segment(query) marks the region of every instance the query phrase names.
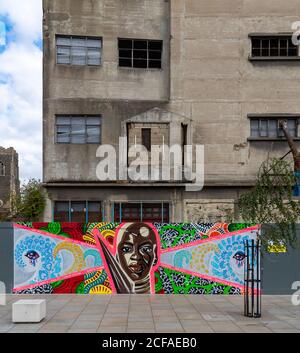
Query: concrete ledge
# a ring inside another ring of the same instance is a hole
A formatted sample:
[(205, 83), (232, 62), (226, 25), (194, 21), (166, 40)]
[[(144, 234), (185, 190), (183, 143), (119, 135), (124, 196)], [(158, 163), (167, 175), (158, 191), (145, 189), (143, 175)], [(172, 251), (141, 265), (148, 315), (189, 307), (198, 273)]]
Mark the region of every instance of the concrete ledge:
[(12, 321), (15, 323), (37, 323), (42, 321), (46, 316), (46, 300), (20, 300), (12, 304)]

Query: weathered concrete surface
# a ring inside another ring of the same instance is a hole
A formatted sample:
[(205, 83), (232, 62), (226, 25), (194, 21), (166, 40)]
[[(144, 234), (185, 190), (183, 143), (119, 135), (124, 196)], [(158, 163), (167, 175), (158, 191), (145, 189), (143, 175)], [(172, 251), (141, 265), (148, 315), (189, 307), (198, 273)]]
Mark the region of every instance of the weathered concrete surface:
[[(237, 198), (241, 191), (253, 184), (259, 165), (269, 156), (282, 156), (289, 150), (286, 142), (249, 142), (250, 130), (249, 114), (300, 114), (298, 91), (300, 81), (299, 62), (250, 62), (248, 58), (251, 48), (249, 34), (254, 32), (273, 33), (284, 32), (291, 33), (291, 23), (299, 19), (300, 11), (297, 0), (267, 0), (263, 1), (255, 0), (126, 0), (73, 1), (44, 0), (45, 19), (44, 28), (44, 182), (73, 182), (84, 183), (96, 181), (96, 145), (55, 145), (55, 114), (101, 114), (103, 118), (102, 143), (117, 144), (118, 138), (124, 133), (124, 126), (131, 118), (157, 107), (179, 115), (189, 122), (189, 142), (205, 146), (205, 188), (203, 192), (185, 193), (181, 187), (167, 188), (159, 195), (158, 200), (170, 200), (172, 207), (176, 207), (174, 221), (210, 219), (213, 214), (219, 219), (223, 217), (223, 213), (214, 212)], [(92, 35), (103, 37), (103, 64), (100, 68), (60, 66), (55, 64), (55, 34)], [(163, 70), (118, 69), (117, 37), (160, 39), (164, 40)], [(114, 188), (99, 185), (91, 198), (108, 202), (115, 194)], [(56, 200), (63, 200), (67, 192), (71, 199), (86, 199), (85, 188), (75, 192), (74, 188), (67, 191), (55, 191)], [(123, 186), (119, 199), (132, 201), (136, 198), (133, 188)], [(180, 124), (170, 126), (169, 137), (178, 141), (181, 137)], [(139, 189), (139, 200), (144, 201), (149, 198), (147, 189)], [(52, 204), (49, 203), (48, 221), (50, 216)], [(160, 135), (156, 133), (158, 141), (162, 138), (162, 130)], [(154, 123), (146, 119), (141, 124)], [(206, 199), (212, 200), (208, 205)]]

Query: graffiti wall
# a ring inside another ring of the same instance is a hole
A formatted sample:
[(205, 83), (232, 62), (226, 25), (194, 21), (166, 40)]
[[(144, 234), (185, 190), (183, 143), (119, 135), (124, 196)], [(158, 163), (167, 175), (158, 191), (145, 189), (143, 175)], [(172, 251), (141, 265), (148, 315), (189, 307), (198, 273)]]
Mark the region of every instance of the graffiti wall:
[(258, 226), (246, 224), (227, 224), (221, 223), (213, 224), (185, 223), (177, 224), (147, 223), (94, 223), (88, 224), (66, 223), (25, 223), (14, 225), (14, 293), (38, 293), (119, 294), (132, 293), (143, 294), (147, 293), (156, 294), (241, 294), (243, 290), (244, 243), (245, 239), (256, 239)]

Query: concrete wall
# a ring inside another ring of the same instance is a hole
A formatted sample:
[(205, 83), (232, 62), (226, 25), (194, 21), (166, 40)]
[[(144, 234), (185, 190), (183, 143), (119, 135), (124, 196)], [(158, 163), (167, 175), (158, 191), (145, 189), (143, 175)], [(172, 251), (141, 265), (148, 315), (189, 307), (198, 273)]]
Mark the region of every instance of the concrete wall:
[(274, 1), (230, 0), (172, 0), (171, 5), (171, 101), (168, 107), (172, 110), (191, 117), (198, 124), (194, 131), (194, 142), (205, 144), (205, 156), (206, 182), (222, 183), (227, 182), (233, 185), (240, 185), (244, 182), (253, 181), (261, 162), (265, 160), (269, 152), (271, 156), (282, 156), (289, 150), (285, 142), (247, 142), (250, 135), (250, 124), (247, 114), (280, 113), (293, 113), (300, 114), (300, 105), (297, 88), (300, 83), (300, 62), (263, 62), (255, 63), (248, 60), (251, 48), (248, 34), (254, 32), (271, 33), (286, 32), (291, 33), (292, 22), (299, 20), (300, 9), (296, 0), (289, 1), (279, 0)]
[[(170, 127), (170, 142), (180, 141), (180, 122), (175, 120), (177, 115), (189, 122), (189, 142), (205, 145), (205, 187), (203, 192), (185, 193), (182, 187), (174, 184), (173, 192), (165, 191), (158, 200), (167, 198), (174, 204), (177, 220), (222, 219), (224, 206), (229, 213), (234, 209), (233, 202), (241, 192), (253, 184), (260, 164), (269, 156), (283, 156), (289, 149), (284, 141), (264, 142), (247, 140), (250, 136), (250, 122), (247, 114), (300, 114), (300, 105), (297, 89), (300, 83), (299, 62), (253, 62), (248, 60), (251, 48), (249, 34), (255, 32), (273, 33), (284, 32), (291, 33), (292, 22), (298, 21), (300, 12), (296, 0), (285, 1), (281, 0), (174, 0), (170, 1), (158, 0), (98, 0), (74, 1), (44, 0), (44, 182), (54, 184), (58, 182), (67, 184), (78, 183), (78, 188), (57, 189), (49, 194), (62, 201), (68, 193), (70, 198), (87, 199), (84, 184), (97, 182), (95, 174), (97, 161), (95, 145), (55, 145), (55, 114), (101, 114), (103, 118), (102, 143), (117, 144), (119, 136), (124, 136), (124, 128), (129, 121), (142, 124), (153, 123), (145, 112), (157, 107), (172, 113), (168, 122)], [(59, 66), (55, 64), (55, 34), (92, 35), (103, 37), (103, 65), (99, 68)], [(164, 41), (163, 70), (124, 69), (118, 68), (117, 37), (160, 39)], [(120, 198), (145, 200), (149, 198), (147, 187), (138, 189), (138, 197), (133, 187), (116, 188), (106, 184), (91, 185), (91, 197), (107, 197), (102, 201), (109, 202), (119, 192)], [(155, 123), (167, 122), (159, 117)]]
[[(48, 98), (55, 99), (65, 98), (74, 99), (88, 98), (97, 100), (102, 99), (149, 100), (166, 101), (169, 97), (169, 3), (162, 0), (105, 0), (101, 1), (89, 0), (69, 0), (65, 1), (53, 0), (44, 0), (45, 19), (44, 34), (46, 59), (45, 66), (45, 79), (47, 83)], [(73, 67), (62, 65), (56, 65), (55, 34), (68, 34), (86, 36), (97, 36), (103, 38), (103, 58), (101, 67)], [(155, 39), (164, 41), (162, 70), (149, 70), (118, 68), (118, 38), (132, 38)]]

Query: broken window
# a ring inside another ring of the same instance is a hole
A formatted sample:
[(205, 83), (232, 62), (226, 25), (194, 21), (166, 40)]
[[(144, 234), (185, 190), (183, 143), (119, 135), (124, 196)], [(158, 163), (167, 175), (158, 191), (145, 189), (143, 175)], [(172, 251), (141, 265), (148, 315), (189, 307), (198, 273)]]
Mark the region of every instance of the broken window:
[(161, 69), (162, 65), (162, 46), (163, 42), (158, 40), (127, 39), (119, 39), (118, 43), (119, 51), (119, 67), (145, 68)]
[(271, 118), (251, 118), (250, 122), (251, 132), (251, 138), (274, 139), (284, 137), (284, 133), (279, 124), (279, 121), (286, 120), (288, 125), (288, 129), (292, 137), (298, 138), (298, 132), (299, 118), (288, 118), (288, 119), (284, 117), (280, 118), (275, 118), (269, 117)]
[(101, 116), (71, 116), (68, 115), (64, 116), (56, 116), (56, 143), (79, 144), (101, 144)]
[(292, 43), (292, 36), (251, 36), (252, 48), (252, 53), (251, 58), (262, 57), (276, 57), (280, 58), (291, 57), (299, 57), (299, 52), (298, 47)]
[(101, 66), (101, 61), (102, 39), (94, 37), (65, 36), (56, 36), (57, 64), (74, 65), (85, 66), (83, 65), (94, 66)]

